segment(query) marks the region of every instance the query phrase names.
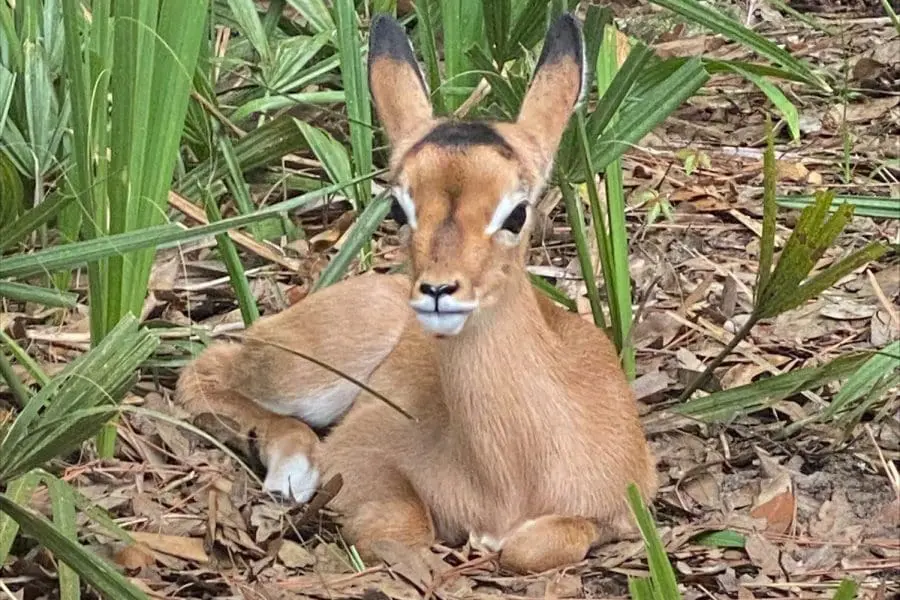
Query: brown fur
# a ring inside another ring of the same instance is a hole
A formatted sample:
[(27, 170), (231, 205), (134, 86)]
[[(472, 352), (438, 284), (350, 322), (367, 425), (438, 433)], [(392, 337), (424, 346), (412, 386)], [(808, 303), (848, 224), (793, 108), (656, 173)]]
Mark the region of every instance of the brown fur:
[[(452, 544), (479, 538), (500, 549), (501, 563), (516, 571), (539, 571), (581, 560), (592, 544), (619, 536), (633, 527), (624, 489), (634, 481), (647, 500), (656, 493), (655, 463), (640, 427), (636, 404), (610, 340), (598, 329), (534, 292), (523, 266), (532, 218), (515, 244), (508, 236), (483, 233), (501, 197), (515, 189), (539, 190), (563, 130), (580, 85), (580, 68), (573, 56), (543, 64), (526, 98), (520, 121), (495, 126), (514, 152), (512, 156), (490, 145), (450, 148), (429, 144), (409, 150), (434, 123), (422, 130), (422, 89), (410, 84), (416, 74), (408, 64), (381, 57), (369, 66), (375, 104), (394, 146), (394, 182), (409, 189), (418, 219), (410, 244), (412, 277), (368, 275), (353, 278), (316, 293), (282, 313), (261, 320), (246, 335), (290, 346), (344, 370), (402, 406), (418, 419), (412, 421), (321, 368), (263, 342), (211, 347), (182, 375), (177, 397), (193, 411), (203, 408), (239, 420), (245, 433), (255, 428), (267, 460), (289, 449), (311, 459), (326, 479), (340, 472), (345, 486), (331, 503), (343, 516), (344, 534), (365, 556), (382, 540), (428, 545), (437, 538)], [(420, 282), (458, 282), (455, 298), (479, 302), (459, 334), (439, 339), (421, 327), (407, 301), (419, 297)], [(351, 399), (354, 405), (320, 444), (307, 426), (288, 416), (324, 415)]]

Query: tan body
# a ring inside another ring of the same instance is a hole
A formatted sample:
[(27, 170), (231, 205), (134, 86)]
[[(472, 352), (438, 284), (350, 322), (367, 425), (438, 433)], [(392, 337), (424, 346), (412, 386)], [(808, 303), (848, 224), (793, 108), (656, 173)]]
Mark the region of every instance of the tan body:
[[(581, 560), (591, 546), (633, 528), (624, 490), (634, 481), (648, 500), (656, 491), (655, 463), (646, 444), (631, 391), (619, 366), (614, 347), (601, 331), (534, 292), (522, 264), (531, 218), (520, 235), (497, 200), (522, 187), (536, 195), (565, 122), (549, 127), (544, 145), (524, 126), (551, 102), (573, 105), (579, 91), (571, 86), (562, 98), (548, 98), (541, 79), (558, 88), (569, 64), (552, 55), (539, 70), (518, 123), (493, 125), (503, 141), (471, 144), (415, 143), (440, 123), (415, 102), (415, 88), (401, 89), (413, 72), (396, 49), (397, 30), (387, 24), (377, 34), (386, 46), (370, 50), (370, 78), (376, 105), (395, 148), (395, 179), (411, 196), (406, 208), (413, 228), (411, 247), (413, 277), (365, 274), (319, 291), (282, 313), (262, 319), (247, 331), (245, 344), (214, 344), (186, 369), (179, 380), (178, 399), (194, 412), (210, 412), (231, 418), (260, 441), (261, 457), (268, 469), (266, 488), (306, 500), (320, 477), (341, 473), (345, 486), (331, 503), (343, 516), (344, 534), (365, 556), (374, 554), (381, 539), (426, 546), (437, 539), (453, 544), (470, 540), (500, 554), (503, 565), (518, 571), (539, 571)], [(277, 346), (286, 346), (310, 355), (366, 383), (416, 416), (414, 422), (340, 377)], [(419, 108), (419, 113), (379, 89), (379, 78)], [(314, 426), (338, 423), (321, 443), (305, 422)], [(391, 102), (411, 113), (408, 118), (389, 114)], [(493, 232), (495, 220), (509, 230)]]

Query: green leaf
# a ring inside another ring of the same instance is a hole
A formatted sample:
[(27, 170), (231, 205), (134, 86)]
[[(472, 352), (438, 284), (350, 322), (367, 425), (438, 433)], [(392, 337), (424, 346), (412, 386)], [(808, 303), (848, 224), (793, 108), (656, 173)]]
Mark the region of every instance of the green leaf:
[(776, 219), (777, 208), (775, 201), (777, 178), (777, 171), (771, 123), (767, 118), (766, 125), (766, 133), (767, 145), (764, 153), (763, 170), (763, 219), (760, 246), (760, 253), (756, 284), (754, 288), (754, 304), (759, 305), (762, 291), (767, 287), (770, 278), (774, 254)]
[(744, 548), (746, 543), (746, 538), (744, 535), (732, 530), (717, 530), (704, 532), (693, 537), (691, 540), (694, 543), (706, 546), (721, 548)]
[[(0, 64), (0, 139), (2, 139), (2, 135), (4, 131), (9, 108), (12, 100), (17, 77), (16, 73), (10, 71)], [(1, 15), (5, 7), (0, 7), (0, 13)]]
[(616, 123), (605, 130), (597, 142), (593, 144), (593, 164), (595, 169), (604, 169), (628, 150), (670, 115), (699, 89), (709, 78), (699, 59), (692, 59), (686, 62), (662, 82), (647, 91), (645, 95), (633, 99), (628, 106), (623, 108)]
[(856, 598), (858, 586), (856, 582), (849, 578), (844, 578), (839, 585), (837, 590), (832, 600), (853, 600)]
[(53, 195), (27, 211), (16, 219), (0, 228), (0, 250), (6, 249), (21, 241), (28, 235), (55, 217), (59, 212), (71, 199), (60, 195)]
[(249, 215), (240, 215), (203, 226), (188, 229), (174, 223), (145, 228), (138, 230), (45, 249), (26, 255), (13, 256), (0, 262), (0, 277), (24, 277), (65, 268), (73, 268), (89, 262), (141, 248), (167, 248), (189, 241), (218, 234), (269, 218), (304, 205), (354, 184), (356, 179), (325, 187), (263, 208)]
[(487, 40), (491, 55), (497, 65), (503, 65), (507, 56), (506, 44), (507, 40), (507, 35), (510, 30), (511, 15), (512, 11), (511, 0), (496, 0), (485, 3), (483, 8)]
[(324, 0), (287, 0), (289, 4), (305, 18), (316, 33), (327, 32), (333, 31), (335, 27), (331, 14)]
[[(851, 204), (855, 207), (854, 214), (858, 216), (866, 216), (875, 218), (900, 219), (900, 198), (884, 197), (849, 195), (835, 195), (831, 206), (829, 210), (833, 212), (843, 204)], [(811, 195), (794, 195), (792, 196), (780, 196), (776, 198), (778, 205), (787, 208), (802, 209), (814, 203), (817, 196)]]
[(0, 481), (15, 477), (41, 465), (49, 459), (70, 450), (89, 437), (116, 408), (116, 403), (132, 383), (135, 370), (153, 351), (159, 341), (145, 330), (138, 330), (138, 320), (127, 314), (114, 329), (96, 346), (70, 363), (37, 393), (33, 395), (26, 406), (20, 411), (0, 442)]
[(251, 100), (243, 104), (230, 115), (230, 119), (237, 122), (242, 121), (257, 112), (271, 112), (300, 105), (335, 104), (345, 102), (346, 98), (344, 91), (338, 90), (325, 90), (323, 91), (292, 93), (284, 93)]
[(808, 65), (774, 43), (722, 14), (711, 5), (693, 0), (650, 0), (656, 4), (679, 14), (691, 22), (704, 26), (711, 30), (745, 46), (801, 78), (808, 83), (826, 92), (830, 92), (831, 88), (822, 78), (815, 74)]
[[(73, 542), (77, 544), (77, 526), (73, 492), (69, 484), (57, 478), (46, 478), (45, 482), (48, 486), (53, 522), (59, 532)], [(61, 563), (58, 567), (58, 575), (60, 595), (60, 600), (77, 600), (81, 597), (80, 590), (80, 580), (78, 574), (68, 565)]]
[(77, 305), (78, 295), (74, 293), (24, 284), (6, 281), (0, 281), (0, 297), (3, 297), (22, 302), (32, 302), (46, 306), (51, 307), (73, 308)]
[(628, 587), (631, 600), (656, 600), (650, 579), (645, 577), (636, 577), (628, 576)]
[[(233, 146), (235, 159), (241, 166), (244, 172), (278, 162), (284, 155), (306, 149), (305, 139), (294, 118), (286, 113), (252, 130), (245, 136), (234, 142)], [(211, 157), (195, 167), (176, 184), (176, 191), (188, 197), (196, 197), (200, 195), (200, 189), (226, 176), (227, 168), (218, 157)]]
[[(354, 0), (335, 0), (335, 10), (342, 82), (344, 89), (350, 132), (351, 149), (353, 158), (353, 172), (357, 175), (369, 174), (373, 169), (373, 134), (371, 108), (367, 78), (360, 50), (361, 43)], [(358, 208), (364, 207), (371, 197), (371, 185), (368, 179), (356, 184), (356, 197)]]
[(883, 379), (896, 371), (900, 362), (900, 341), (895, 341), (871, 357), (852, 374), (833, 398), (827, 408), (820, 415), (821, 420), (829, 420), (837, 418), (841, 413), (849, 409), (853, 403), (865, 398), (879, 383)]
[[(6, 493), (10, 501), (23, 506), (28, 504), (31, 500), (32, 495), (40, 480), (38, 473), (30, 472), (9, 482)], [(0, 566), (4, 565), (19, 529), (17, 522), (8, 515), (0, 512)]]
[[(297, 119), (296, 124), (305, 137), (308, 146), (322, 164), (331, 182), (336, 183), (348, 181), (353, 177), (351, 163), (345, 147), (327, 132)], [(366, 200), (358, 198), (354, 192), (350, 196), (355, 209), (361, 210), (360, 202)]]
[(344, 276), (352, 260), (357, 257), (361, 249), (368, 244), (378, 227), (390, 211), (391, 199), (387, 194), (382, 194), (377, 197), (363, 210), (347, 235), (342, 246), (323, 271), (313, 287), (313, 291), (320, 289), (337, 282)]
[[(24, 194), (24, 186), (12, 160), (6, 154), (0, 154), (0, 189), (3, 193), (0, 197), (0, 223), (13, 223), (25, 211)], [(4, 238), (0, 238), (0, 249), (15, 242), (9, 242)]]
[(529, 274), (530, 279), (535, 288), (552, 300), (560, 304), (570, 311), (576, 311), (577, 307), (575, 301), (568, 297), (560, 290), (551, 284), (542, 277), (534, 274)]
[(650, 572), (650, 584), (653, 589), (653, 597), (657, 600), (681, 600), (674, 571), (668, 559), (665, 549), (654, 524), (652, 516), (644, 504), (639, 490), (635, 484), (628, 484), (628, 500), (644, 541)]
[(548, 13), (546, 0), (527, 0), (526, 4), (520, 9), (510, 30), (507, 46), (507, 59), (523, 56), (523, 50), (531, 50), (541, 41), (545, 34), (548, 24)]
[(446, 111), (441, 89), (441, 79), (434, 25), (437, 20), (436, 15), (438, 11), (436, 4), (439, 0), (420, 0), (414, 3), (414, 7), (417, 17), (418, 38), (424, 61), (425, 67), (424, 71), (428, 82), (432, 101), (436, 114), (442, 114)]
[(764, 93), (783, 116), (791, 133), (792, 139), (799, 142), (800, 134), (799, 113), (797, 108), (776, 85), (763, 77), (741, 68), (735, 64), (731, 64), (730, 67), (733, 72), (742, 76), (755, 85)]
[(239, 30), (251, 44), (263, 63), (267, 65), (271, 62), (272, 58), (267, 36), (255, 6), (252, 0), (228, 0), (229, 7), (239, 26)]
[[(216, 241), (229, 275), (230, 282), (238, 301), (244, 325), (248, 327), (259, 318), (259, 311), (234, 241), (225, 233), (216, 235)], [(207, 217), (211, 223), (221, 221), (221, 214), (217, 205), (211, 195), (207, 195), (205, 204)]]
[[(621, 67), (613, 72), (613, 79), (605, 87), (596, 107), (587, 119), (587, 134), (590, 139), (596, 139), (607, 127), (627, 96), (631, 91), (648, 62), (653, 56), (653, 50), (641, 42), (637, 42), (632, 48)], [(615, 46), (609, 51), (615, 54)]]
[(104, 561), (62, 533), (51, 523), (33, 511), (22, 507), (5, 495), (0, 494), (0, 511), (8, 514), (17, 522), (23, 533), (33, 538), (72, 568), (76, 572), (90, 585), (107, 598), (119, 600), (147, 600), (147, 596)]
[(558, 172), (559, 186), (565, 205), (567, 220), (571, 228), (576, 248), (580, 268), (585, 285), (595, 325), (602, 328), (606, 327), (602, 306), (600, 299), (589, 248), (582, 204), (571, 184)]
[(795, 394), (820, 387), (826, 383), (849, 376), (859, 368), (870, 356), (867, 352), (840, 357), (824, 365), (813, 367), (806, 367), (726, 390), (713, 393), (707, 396), (690, 400), (673, 409), (675, 413), (709, 422), (729, 422), (738, 416), (751, 413), (776, 403)]

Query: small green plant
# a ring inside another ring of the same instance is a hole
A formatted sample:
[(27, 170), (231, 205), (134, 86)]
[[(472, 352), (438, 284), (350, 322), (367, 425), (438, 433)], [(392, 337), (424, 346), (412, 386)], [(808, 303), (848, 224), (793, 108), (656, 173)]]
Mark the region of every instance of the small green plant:
[(834, 195), (831, 191), (817, 192), (814, 203), (804, 208), (776, 263), (775, 258), (776, 192), (776, 168), (771, 123), (767, 130), (767, 147), (764, 157), (764, 211), (757, 279), (754, 289), (753, 309), (740, 328), (721, 352), (709, 363), (704, 372), (686, 386), (680, 400), (686, 400), (707, 381), (724, 359), (750, 332), (759, 321), (771, 318), (797, 307), (818, 295), (847, 274), (867, 263), (880, 257), (888, 249), (881, 243), (872, 243), (854, 252), (815, 274), (810, 274), (824, 254), (833, 244), (853, 215), (854, 206), (843, 202), (829, 217)]
[[(154, 350), (158, 341), (145, 330), (139, 329), (137, 319), (127, 314), (94, 348), (71, 363), (59, 374), (46, 382), (38, 392), (26, 398), (20, 412), (10, 421), (0, 423), (0, 490), (5, 490), (0, 496), (0, 566), (4, 562), (16, 536), (21, 533), (33, 538), (53, 553), (60, 562), (58, 573), (61, 598), (68, 600), (80, 598), (80, 580), (84, 581), (107, 598), (144, 600), (146, 596), (113, 568), (78, 543), (75, 518), (76, 509), (80, 508), (110, 531), (113, 536), (127, 541), (128, 535), (66, 483), (41, 468), (56, 457), (66, 454), (97, 433), (118, 410), (117, 403), (133, 383), (136, 369)], [(47, 486), (51, 503), (52, 523), (28, 507), (32, 493), (41, 482)], [(11, 386), (24, 390), (24, 386), (13, 382), (15, 374), (4, 371), (4, 377)]]

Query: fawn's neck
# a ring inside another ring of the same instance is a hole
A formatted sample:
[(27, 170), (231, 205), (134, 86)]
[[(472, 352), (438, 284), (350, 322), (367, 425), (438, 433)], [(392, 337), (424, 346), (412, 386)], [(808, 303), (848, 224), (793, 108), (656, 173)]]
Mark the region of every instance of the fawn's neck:
[[(557, 335), (550, 330), (542, 314), (532, 287), (524, 272), (515, 275), (507, 295), (498, 306), (468, 325), (459, 335), (440, 341), (440, 369), (444, 400), (449, 414), (451, 430), (463, 447), (467, 447), (473, 459), (502, 465), (503, 461), (510, 461), (502, 471), (512, 477), (521, 477), (522, 464), (515, 465), (517, 457), (533, 463), (556, 453), (553, 447), (559, 438), (552, 430), (562, 431), (570, 417), (566, 402), (564, 372), (559, 362), (565, 351)], [(495, 468), (490, 468), (493, 475), (502, 478)]]

